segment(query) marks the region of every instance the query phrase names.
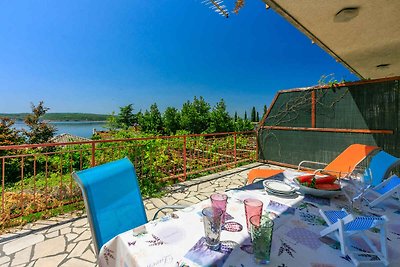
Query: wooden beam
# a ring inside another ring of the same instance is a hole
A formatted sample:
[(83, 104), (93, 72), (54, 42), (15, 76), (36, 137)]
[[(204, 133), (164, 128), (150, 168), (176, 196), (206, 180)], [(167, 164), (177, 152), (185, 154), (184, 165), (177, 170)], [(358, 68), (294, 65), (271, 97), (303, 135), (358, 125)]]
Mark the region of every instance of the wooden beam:
[(367, 84), (383, 82), (390, 81), (400, 80), (400, 76), (393, 76), (395, 77), (390, 77), (374, 79), (370, 80), (362, 80), (351, 82), (344, 82), (331, 85), (321, 85), (308, 87), (279, 90), (278, 93), (285, 93), (298, 92), (312, 90), (327, 89), (345, 87)]
[(312, 90), (311, 93), (311, 127), (314, 128), (316, 127), (316, 94), (315, 90)]
[(350, 129), (330, 128), (319, 128), (299, 127), (295, 127), (275, 126), (264, 126), (260, 127), (263, 129), (276, 130), (297, 131), (305, 131), (322, 132), (326, 132), (347, 133), (354, 133), (373, 134), (394, 134), (394, 130), (381, 130), (361, 129)]

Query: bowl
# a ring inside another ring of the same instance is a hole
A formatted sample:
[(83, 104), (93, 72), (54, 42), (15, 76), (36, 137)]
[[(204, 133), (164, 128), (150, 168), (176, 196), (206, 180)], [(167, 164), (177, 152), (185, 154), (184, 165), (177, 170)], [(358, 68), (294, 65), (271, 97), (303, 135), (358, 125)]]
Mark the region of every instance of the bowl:
[(312, 188), (302, 185), (296, 178), (292, 180), (299, 186), (299, 191), (304, 194), (309, 194), (315, 196), (328, 198), (336, 196), (342, 193), (342, 190), (321, 190), (313, 188)]

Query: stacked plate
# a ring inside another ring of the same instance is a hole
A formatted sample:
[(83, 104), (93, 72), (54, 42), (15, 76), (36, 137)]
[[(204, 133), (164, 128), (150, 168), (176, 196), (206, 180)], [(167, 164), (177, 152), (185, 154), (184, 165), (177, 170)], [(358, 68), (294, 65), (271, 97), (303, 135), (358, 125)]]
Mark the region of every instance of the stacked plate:
[(296, 189), (292, 186), (284, 182), (277, 180), (272, 180), (268, 179), (268, 180), (263, 181), (263, 184), (265, 189), (268, 193), (283, 197), (290, 197), (296, 194)]

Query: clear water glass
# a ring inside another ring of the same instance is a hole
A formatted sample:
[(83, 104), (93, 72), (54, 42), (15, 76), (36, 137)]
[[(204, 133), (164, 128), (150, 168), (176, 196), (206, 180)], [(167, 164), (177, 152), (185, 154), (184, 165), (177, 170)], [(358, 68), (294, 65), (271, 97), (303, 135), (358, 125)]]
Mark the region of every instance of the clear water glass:
[[(370, 175), (364, 175), (364, 171), (360, 169), (355, 169), (350, 175), (350, 181), (353, 188), (352, 188), (348, 191), (350, 196), (349, 195), (350, 206), (351, 212), (363, 213), (363, 201), (366, 190), (371, 186), (372, 179), (371, 178), (371, 172)], [(369, 172), (369, 169), (365, 170)]]
[(219, 209), (215, 209), (211, 207), (207, 207), (202, 210), (202, 211), (205, 235), (205, 240), (208, 247), (213, 250), (218, 250), (220, 246), (220, 238), (222, 222), (222, 211)]

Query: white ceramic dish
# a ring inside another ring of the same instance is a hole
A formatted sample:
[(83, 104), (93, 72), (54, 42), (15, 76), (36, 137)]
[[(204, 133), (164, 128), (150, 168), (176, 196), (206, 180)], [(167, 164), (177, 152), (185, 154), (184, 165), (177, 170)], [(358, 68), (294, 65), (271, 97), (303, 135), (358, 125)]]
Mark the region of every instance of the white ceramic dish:
[(291, 193), (280, 193), (272, 191), (267, 188), (265, 188), (266, 192), (269, 194), (270, 194), (281, 197), (291, 197), (299, 195), (295, 192), (297, 191), (295, 191)]
[(284, 182), (277, 180), (264, 180), (263, 183), (264, 187), (267, 192), (272, 193), (278, 195), (291, 195), (295, 194), (296, 189), (292, 186)]
[(304, 194), (308, 194), (320, 197), (323, 197), (328, 198), (333, 197), (342, 193), (342, 190), (321, 190), (304, 186), (299, 183), (297, 179), (293, 179), (293, 180), (299, 187), (299, 191)]

